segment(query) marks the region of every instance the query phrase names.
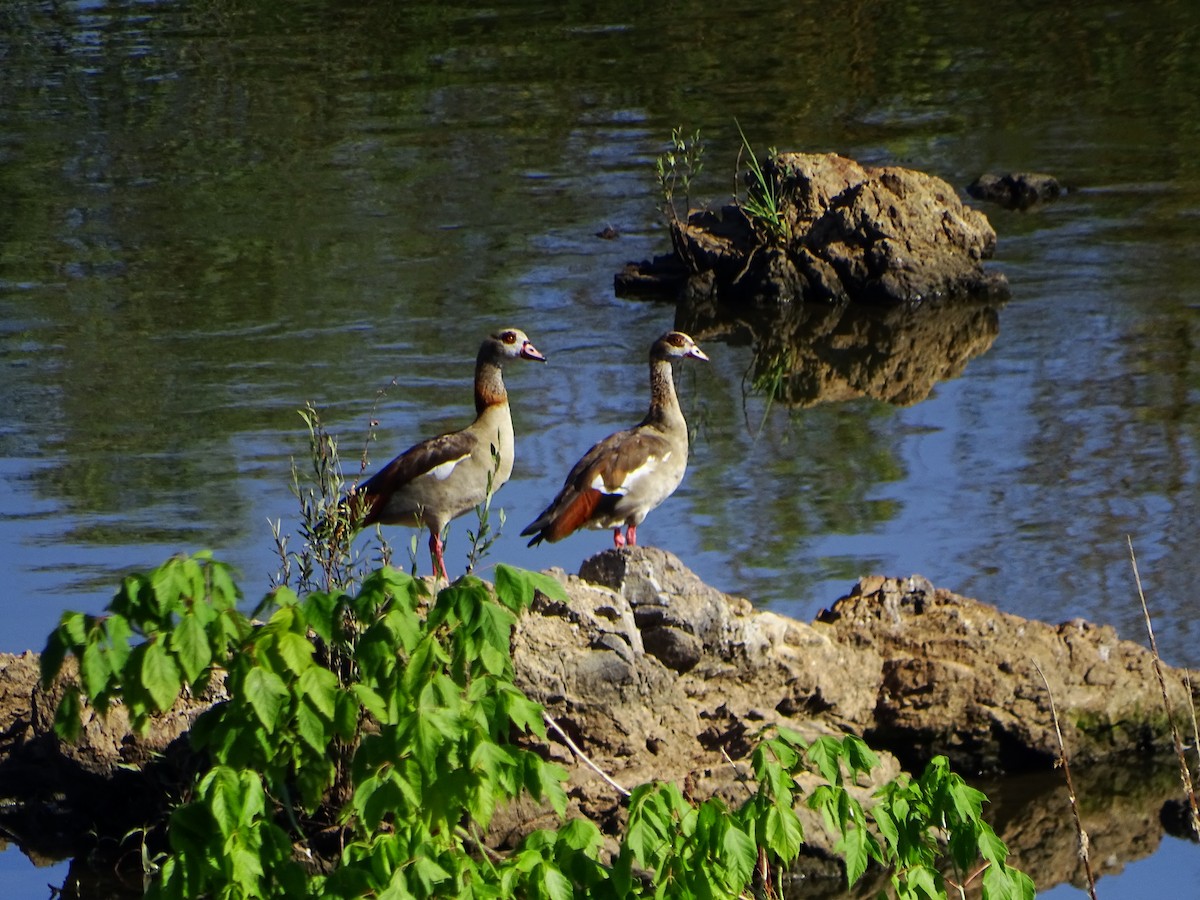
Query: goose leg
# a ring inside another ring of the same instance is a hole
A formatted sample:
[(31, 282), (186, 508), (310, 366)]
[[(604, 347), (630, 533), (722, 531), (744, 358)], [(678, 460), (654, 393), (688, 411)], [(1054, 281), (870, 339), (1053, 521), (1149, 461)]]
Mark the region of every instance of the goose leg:
[(629, 546), (636, 546), (636, 525), (632, 524), (629, 524), (626, 529), (626, 541)]
[(431, 529), (429, 546), (433, 562), (434, 578), (441, 577), (449, 581), (448, 575), (445, 567), (443, 553), (444, 547), (444, 543), (437, 532)]
[(618, 548), (624, 547), (626, 543), (625, 538), (620, 527), (617, 527), (614, 531), (613, 540), (614, 538), (614, 546)]

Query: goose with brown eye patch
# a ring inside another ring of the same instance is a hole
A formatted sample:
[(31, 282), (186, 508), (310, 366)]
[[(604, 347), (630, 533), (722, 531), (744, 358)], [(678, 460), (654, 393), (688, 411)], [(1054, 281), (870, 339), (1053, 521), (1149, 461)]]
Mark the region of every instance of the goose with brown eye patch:
[(352, 492), (349, 503), (356, 516), (355, 527), (360, 529), (374, 524), (416, 526), (424, 525), (430, 532), (429, 544), (435, 577), (448, 578), (444, 560), (443, 534), (450, 521), (484, 502), (489, 489), (496, 491), (510, 479), (514, 461), (514, 437), (507, 392), (502, 377), (502, 364), (512, 359), (546, 361), (520, 329), (503, 329), (484, 339), (477, 357), (474, 382), (476, 418), (466, 429), (425, 440), (406, 450)]
[(689, 335), (672, 330), (654, 341), (650, 351), (651, 402), (645, 418), (635, 427), (609, 436), (591, 448), (570, 471), (560, 492), (535, 521), (522, 531), (523, 536), (533, 535), (530, 547), (544, 540), (555, 542), (582, 528), (612, 528), (615, 547), (636, 545), (637, 528), (651, 511), (668, 498), (680, 484), (686, 469), (688, 450), (687, 425), (680, 408), (673, 381), (672, 360), (678, 358), (709, 359)]

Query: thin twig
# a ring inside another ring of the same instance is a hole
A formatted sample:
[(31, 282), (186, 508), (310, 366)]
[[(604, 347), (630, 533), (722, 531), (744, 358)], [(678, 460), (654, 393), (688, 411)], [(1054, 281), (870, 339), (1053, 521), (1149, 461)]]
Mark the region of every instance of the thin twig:
[(1131, 538), (1127, 535), (1132, 567), (1149, 637), (1155, 672), (1159, 682), (1164, 708), (1170, 728), (1173, 742), (1173, 747), (1180, 765), (1180, 778), (1190, 805), (1192, 829), (1195, 835), (1200, 839), (1200, 814), (1187, 760), (1169, 699), (1160, 656), (1158, 651), (1146, 600), (1143, 590), (1134, 550)]
[(468, 832), (463, 826), (459, 825), (454, 827), (456, 835), (463, 839), (472, 843), (492, 862), (504, 862), (506, 858), (502, 854), (485, 844), (477, 835), (472, 832)]
[(624, 797), (628, 798), (631, 794), (629, 790), (624, 788), (606, 773), (584, 753), (572, 739), (544, 709), (543, 716), (545, 723), (561, 737), (572, 751), (576, 755), (587, 765), (600, 775), (602, 779)]
[(1050, 709), (1060, 749), (1059, 759), (1064, 771), (1069, 800), (1079, 838), (1079, 856), (1084, 865), (1088, 883), (1090, 900), (1096, 900), (1095, 881), (1090, 862), (1090, 841), (1087, 833), (1083, 826), (1079, 812), (1077, 799), (1073, 786), (1068, 758), (1051, 689), (1047, 678), (1035, 659), (1033, 663), (1046, 688), (1050, 704)]
[(755, 797), (755, 793), (749, 786), (749, 778), (740, 770), (735, 762), (730, 756), (724, 746), (721, 746), (721, 754), (733, 770), (735, 774), (735, 779), (744, 786), (751, 797)]
[(1197, 757), (1198, 771), (1200, 771), (1200, 724), (1198, 720), (1189, 668), (1185, 668), (1184, 672), (1185, 686), (1187, 690), (1191, 719), (1193, 727), (1193, 750)]

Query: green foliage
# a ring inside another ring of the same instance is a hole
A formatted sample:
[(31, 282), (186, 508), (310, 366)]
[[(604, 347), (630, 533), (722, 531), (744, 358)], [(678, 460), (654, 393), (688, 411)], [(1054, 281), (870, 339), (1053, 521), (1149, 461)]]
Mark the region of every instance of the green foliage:
[(693, 180), (703, 171), (704, 146), (698, 129), (690, 135), (685, 135), (682, 127), (673, 128), (668, 149), (656, 158), (656, 171), (661, 200), (660, 208), (670, 223), (680, 220), (675, 203), (677, 191), (683, 191), (685, 217), (691, 204), (690, 192)]
[(515, 685), (510, 643), (513, 625), (538, 592), (565, 600), (560, 584), (545, 576), (498, 564), (494, 589), (467, 575), (430, 597), (425, 582), (388, 567), (366, 577), (357, 593), (276, 589), (259, 607), (266, 620), (254, 621), (240, 613), (228, 568), (204, 555), (171, 560), (147, 575), (129, 577), (101, 618), (68, 613), (48, 641), (42, 677), (53, 681), (69, 653), (79, 661), (80, 682), (65, 693), (56, 725), (64, 738), (77, 734), (83, 701), (101, 710), (120, 698), (140, 728), (185, 690), (196, 692), (219, 680), (226, 696), (197, 719), (190, 737), (209, 765), (169, 816), (166, 852), (149, 894), (155, 897), (526, 897), (556, 899), (583, 895), (622, 898), (777, 896), (803, 845), (797, 776), (813, 767), (825, 781), (806, 799), (841, 837), (850, 884), (873, 862), (889, 868), (899, 898), (945, 897), (947, 860), (958, 882), (982, 859), (984, 898), (1032, 898), (1029, 879), (1005, 865), (1005, 848), (980, 816), (983, 798), (936, 759), (918, 780), (903, 778), (884, 786), (868, 814), (846, 785), (876, 766), (876, 758), (858, 738), (822, 738), (809, 745), (785, 728), (761, 739), (751, 758), (755, 786), (737, 810), (715, 797), (696, 804), (674, 783), (638, 786), (630, 797), (627, 826), (609, 863), (600, 862), (601, 835), (595, 824), (579, 819), (531, 834), (506, 856), (487, 849), (482, 838), (497, 809), (525, 795), (565, 814), (564, 771), (529, 748), (546, 742), (543, 710)]
[(65, 612), (41, 655), (42, 684), (49, 686), (59, 673), (68, 653), (78, 661), (79, 682), (67, 682), (54, 727), (64, 739), (76, 739), (80, 730), (81, 695), (102, 714), (114, 701), (122, 701), (136, 730), (144, 733), (151, 715), (168, 710), (184, 689), (194, 695), (202, 693), (210, 682), (215, 660), (224, 660), (249, 632), (249, 622), (236, 610), (239, 596), (228, 567), (205, 554), (171, 560), (150, 574), (127, 576), (102, 617), (76, 612)]
[[(296, 461), (292, 461), (292, 492), (299, 502), (299, 535), (301, 542), (299, 550), (289, 550), (289, 537), (284, 534), (280, 521), (270, 522), (280, 561), (280, 568), (273, 581), (277, 586), (293, 587), (300, 592), (345, 589), (361, 581), (369, 568), (353, 545), (357, 522), (361, 517), (361, 498), (346, 490), (347, 484), (343, 475), (337, 441), (326, 429), (316, 408), (310, 404), (298, 412), (308, 430), (310, 470), (304, 478)], [(378, 533), (380, 564), (390, 565), (392, 549)], [(360, 468), (366, 471), (367, 453), (364, 447)], [(374, 440), (373, 430), (367, 436), (367, 446)]]
[(495, 444), (491, 446), (492, 468), (488, 474), (485, 500), (476, 507), (477, 530), (468, 530), (467, 536), (470, 547), (466, 571), (470, 574), (499, 538), (506, 520), (503, 508), (498, 510), (499, 527), (493, 530), (491, 526), (491, 505), (494, 494), (494, 481), (500, 466), (499, 450)]
[[(873, 861), (888, 870), (898, 900), (947, 897), (947, 882), (959, 896), (981, 871), (983, 900), (1033, 900), (1036, 891), (1027, 875), (1006, 865), (1007, 849), (981, 815), (984, 796), (950, 771), (946, 757), (935, 757), (915, 781), (904, 775), (884, 785), (875, 795), (876, 802), (868, 814), (843, 783), (843, 769), (851, 782), (875, 766), (876, 756), (859, 740), (850, 736), (840, 741), (821, 737), (807, 752), (827, 783), (817, 787), (807, 801), (810, 807), (820, 810), (828, 827), (842, 836), (836, 848), (844, 854), (849, 884), (853, 884)], [(867, 829), (872, 821), (879, 836)], [(947, 867), (955, 877), (947, 878)]]
[[(790, 237), (790, 227), (781, 210), (781, 188), (776, 175), (768, 175), (763, 168), (739, 123), (736, 123), (742, 142), (742, 150), (748, 158), (749, 180), (746, 198), (741, 204), (751, 221), (770, 243), (781, 243)], [(777, 154), (775, 148), (769, 148), (768, 155), (774, 158)]]

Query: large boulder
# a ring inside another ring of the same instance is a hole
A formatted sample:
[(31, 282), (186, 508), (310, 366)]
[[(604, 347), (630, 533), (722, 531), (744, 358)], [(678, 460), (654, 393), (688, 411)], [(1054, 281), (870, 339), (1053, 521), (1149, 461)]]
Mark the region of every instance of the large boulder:
[(985, 271), (983, 261), (993, 255), (997, 236), (983, 214), (964, 205), (950, 185), (936, 176), (896, 166), (866, 166), (836, 154), (780, 153), (763, 165), (764, 179), (776, 190), (779, 222), (771, 226), (748, 214), (744, 205), (729, 205), (718, 211), (701, 211), (673, 224), (673, 256), (629, 267), (616, 277), (618, 291), (643, 287), (657, 270), (673, 284), (684, 270), (688, 292), (715, 290), (725, 302), (763, 304), (808, 300), (831, 302), (906, 303), (964, 295), (1004, 295), (1008, 285), (1002, 275)]

